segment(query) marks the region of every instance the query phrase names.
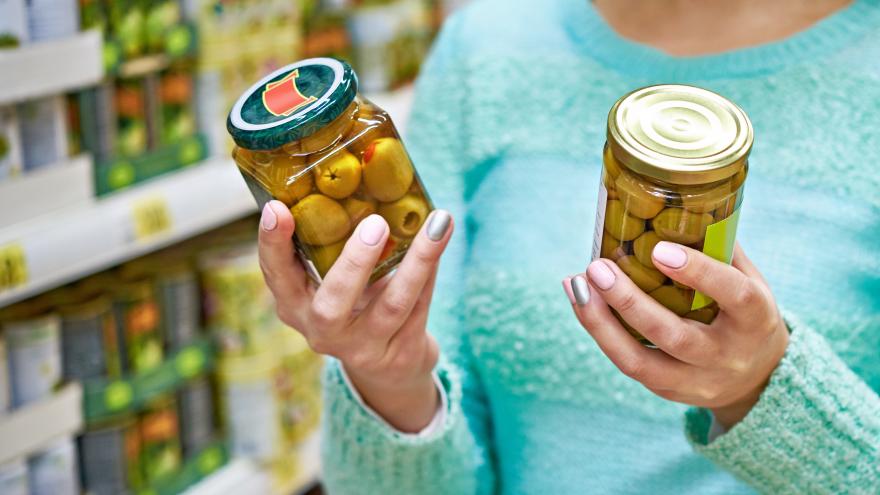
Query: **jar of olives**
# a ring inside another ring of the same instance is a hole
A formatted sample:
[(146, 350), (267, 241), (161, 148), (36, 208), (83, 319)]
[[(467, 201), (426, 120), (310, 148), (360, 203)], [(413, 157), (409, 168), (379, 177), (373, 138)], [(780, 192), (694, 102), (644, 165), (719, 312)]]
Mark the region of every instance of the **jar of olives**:
[[(662, 240), (686, 245), (725, 263), (731, 262), (753, 135), (751, 123), (742, 109), (718, 94), (699, 88), (681, 85), (657, 85), (636, 90), (619, 99), (609, 112), (598, 210), (592, 257), (610, 259), (646, 293), (678, 315), (709, 324), (718, 313), (718, 305), (707, 296), (667, 277), (654, 266), (652, 259), (653, 247)], [(625, 328), (646, 346), (651, 344), (615, 313)]]
[(227, 121), (227, 128), (236, 144), (232, 156), (260, 207), (273, 198), (289, 206), (295, 221), (294, 245), (309, 275), (319, 284), (341, 252), (345, 243), (361, 220), (372, 214), (380, 214), (390, 226), (390, 237), (371, 277), (374, 281), (391, 271), (401, 260), (433, 206), (388, 114), (358, 93), (356, 76), (349, 64), (332, 58), (315, 58), (300, 61), (276, 70), (253, 85), (236, 101)]

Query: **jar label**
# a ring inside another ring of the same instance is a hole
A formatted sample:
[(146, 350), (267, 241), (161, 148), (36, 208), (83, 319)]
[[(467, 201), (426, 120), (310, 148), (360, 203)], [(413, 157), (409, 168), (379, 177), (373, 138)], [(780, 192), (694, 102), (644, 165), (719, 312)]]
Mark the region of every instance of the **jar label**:
[(315, 96), (304, 96), (297, 85), (297, 80), (299, 77), (299, 69), (295, 69), (280, 80), (267, 83), (262, 94), (262, 102), (267, 111), (276, 116), (288, 116), (294, 113), (298, 109), (313, 102), (317, 99)]
[(598, 202), (594, 232), (591, 259), (594, 261), (600, 257), (601, 246), (604, 233), (605, 214), (608, 196), (608, 192), (603, 182), (601, 180), (600, 185)]
[[(736, 237), (737, 227), (741, 208), (738, 207), (730, 216), (718, 222), (711, 224), (707, 228), (702, 252), (707, 255), (719, 261), (730, 264), (732, 260)], [(696, 290), (692, 304), (691, 310), (700, 309), (714, 302), (710, 297)]]

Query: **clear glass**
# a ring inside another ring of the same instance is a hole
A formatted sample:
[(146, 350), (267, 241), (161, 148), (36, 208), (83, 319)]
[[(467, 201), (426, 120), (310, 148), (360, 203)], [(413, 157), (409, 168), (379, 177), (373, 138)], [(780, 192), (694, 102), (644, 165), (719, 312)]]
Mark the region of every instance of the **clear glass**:
[(389, 116), (385, 111), (358, 95), (342, 115), (314, 134), (269, 151), (257, 151), (236, 147), (232, 154), (245, 178), (256, 182), (261, 189), (290, 208), (296, 223), (294, 242), (299, 255), (313, 279), (320, 283), (340, 254), (346, 242), (360, 221), (374, 213), (381, 215), (389, 224), (391, 234), (370, 279), (375, 281), (391, 271), (400, 262), (433, 206)]
[[(614, 261), (633, 281), (640, 288), (663, 305), (680, 316), (708, 324), (713, 321), (719, 310), (716, 302), (697, 309), (692, 309), (695, 293), (693, 289), (670, 279), (654, 267), (652, 259), (653, 247), (662, 240), (683, 244), (702, 252), (707, 227), (731, 216), (740, 205), (743, 195), (743, 188), (748, 168), (747, 162), (732, 176), (717, 182), (695, 185), (682, 185), (665, 183), (634, 172), (619, 162), (606, 143), (603, 161), (602, 182), (607, 194), (603, 227), (597, 237), (598, 256)], [(645, 345), (652, 344), (614, 312), (615, 316), (632, 335)]]

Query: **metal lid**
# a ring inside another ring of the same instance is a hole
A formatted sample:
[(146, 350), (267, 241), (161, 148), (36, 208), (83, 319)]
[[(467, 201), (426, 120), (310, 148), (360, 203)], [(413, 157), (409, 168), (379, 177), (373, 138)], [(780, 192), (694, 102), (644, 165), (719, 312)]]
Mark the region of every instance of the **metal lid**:
[(666, 182), (680, 184), (704, 184), (724, 179), (736, 173), (744, 163), (753, 144), (753, 129), (750, 121), (742, 109), (722, 96), (704, 89), (683, 85), (657, 85), (638, 89), (626, 95), (615, 103), (608, 115), (608, 141), (614, 155), (623, 164), (635, 172)]
[(227, 118), (227, 129), (238, 146), (253, 150), (270, 150), (313, 134), (337, 118), (355, 98), (357, 91), (357, 79), (355, 73), (347, 63), (331, 58), (311, 58), (282, 67), (260, 80), (243, 93), (236, 102)]

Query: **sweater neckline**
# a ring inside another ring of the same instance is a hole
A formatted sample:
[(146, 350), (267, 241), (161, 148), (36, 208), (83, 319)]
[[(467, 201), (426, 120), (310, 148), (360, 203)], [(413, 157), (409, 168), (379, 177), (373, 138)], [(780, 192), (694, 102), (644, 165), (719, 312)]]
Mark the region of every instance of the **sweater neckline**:
[(674, 56), (647, 45), (626, 39), (611, 28), (589, 0), (567, 0), (568, 6), (564, 21), (571, 36), (580, 41), (583, 48), (592, 58), (617, 71), (638, 76), (671, 80), (741, 77), (774, 72), (808, 59), (838, 50), (863, 36), (880, 22), (880, 0), (857, 0), (804, 30), (782, 40), (716, 54), (696, 56)]

